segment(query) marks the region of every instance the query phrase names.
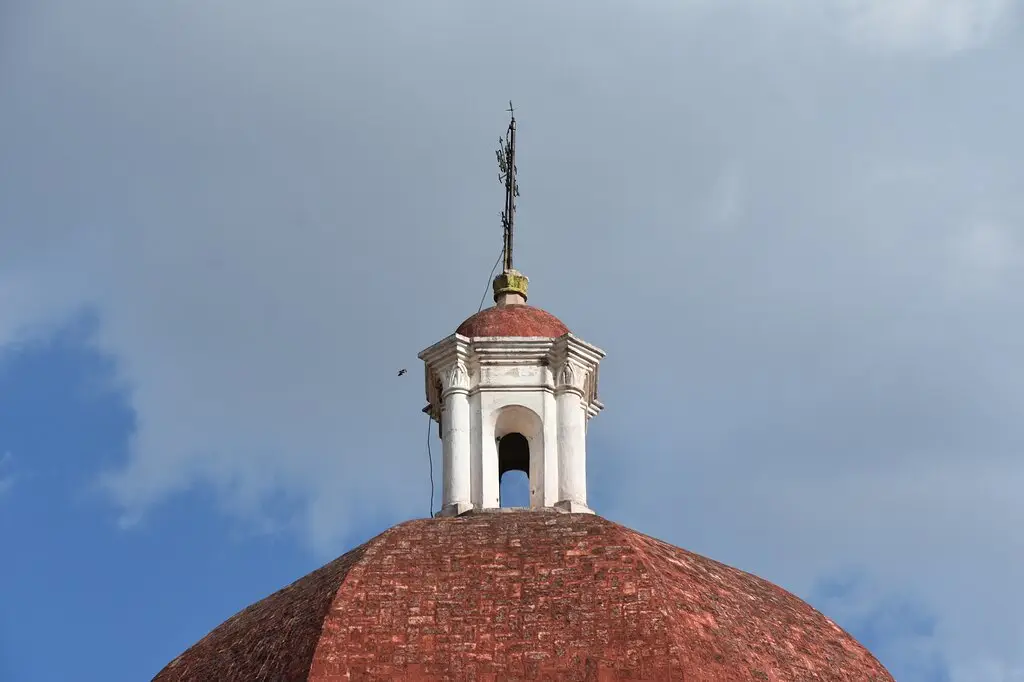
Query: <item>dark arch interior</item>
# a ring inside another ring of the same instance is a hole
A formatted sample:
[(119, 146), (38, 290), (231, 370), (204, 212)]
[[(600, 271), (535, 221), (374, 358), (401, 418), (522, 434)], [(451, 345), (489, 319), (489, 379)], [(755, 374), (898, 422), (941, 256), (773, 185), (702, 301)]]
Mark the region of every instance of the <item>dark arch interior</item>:
[(499, 439), (498, 447), (499, 479), (508, 471), (521, 471), (529, 476), (529, 444), (527, 439), (519, 433), (509, 433)]
[(530, 503), (529, 460), (529, 444), (527, 439), (519, 433), (509, 433), (498, 440), (499, 486), (499, 505), (503, 507), (509, 506), (516, 507), (528, 507)]

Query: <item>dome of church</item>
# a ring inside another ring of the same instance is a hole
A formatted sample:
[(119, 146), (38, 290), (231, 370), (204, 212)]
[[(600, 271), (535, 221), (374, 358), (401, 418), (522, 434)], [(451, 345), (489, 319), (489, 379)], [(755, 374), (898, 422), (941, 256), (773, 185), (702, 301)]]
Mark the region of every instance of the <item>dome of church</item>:
[(592, 514), (504, 510), (406, 522), (391, 529), (227, 620), (162, 670), (154, 682), (392, 680), (692, 680), (702, 682), (893, 681), (881, 663), (830, 619), (783, 589), (747, 573), (659, 541)]
[(526, 337), (557, 338), (569, 332), (568, 327), (556, 317), (547, 311), (525, 304), (511, 304), (486, 308), (466, 319), (456, 330), (458, 334), (469, 337)]

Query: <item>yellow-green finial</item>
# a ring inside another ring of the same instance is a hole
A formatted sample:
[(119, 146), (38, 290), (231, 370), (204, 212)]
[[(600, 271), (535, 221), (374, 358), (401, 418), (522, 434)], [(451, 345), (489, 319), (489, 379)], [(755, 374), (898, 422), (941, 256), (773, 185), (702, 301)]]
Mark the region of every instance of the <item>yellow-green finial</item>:
[(516, 303), (525, 303), (527, 298), (528, 284), (528, 277), (514, 269), (504, 271), (493, 280), (494, 301), (499, 304)]

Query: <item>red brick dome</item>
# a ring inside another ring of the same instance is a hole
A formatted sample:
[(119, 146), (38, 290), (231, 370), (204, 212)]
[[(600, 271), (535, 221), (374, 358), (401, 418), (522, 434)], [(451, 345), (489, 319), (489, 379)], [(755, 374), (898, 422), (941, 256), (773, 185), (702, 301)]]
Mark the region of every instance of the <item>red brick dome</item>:
[(655, 540), (594, 515), (535, 512), (473, 513), (462, 517), (411, 521), (395, 527), (230, 618), (164, 668), (153, 682), (404, 680), (690, 680), (712, 682), (815, 680), (819, 682), (893, 682), (893, 678), (867, 650), (821, 613), (784, 590), (754, 576)]
[(559, 337), (569, 332), (568, 327), (553, 315), (539, 308), (523, 304), (511, 304), (487, 308), (468, 318), (457, 329), (457, 333), (469, 337), (486, 337), (497, 336), (520, 337)]

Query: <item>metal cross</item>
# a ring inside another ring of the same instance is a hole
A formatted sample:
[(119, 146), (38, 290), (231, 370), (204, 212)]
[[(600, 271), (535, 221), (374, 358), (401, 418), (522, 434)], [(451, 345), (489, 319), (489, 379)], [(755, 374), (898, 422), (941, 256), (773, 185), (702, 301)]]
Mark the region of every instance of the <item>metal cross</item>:
[(515, 199), (519, 194), (516, 176), (515, 151), (515, 142), (516, 122), (514, 116), (514, 109), (510, 100), (508, 112), (512, 115), (504, 140), (499, 139), (499, 149), (497, 153), (499, 168), (499, 180), (505, 184), (506, 196), (505, 208), (501, 215), (504, 231), (504, 270), (509, 271), (513, 269), (513, 245), (515, 206)]

